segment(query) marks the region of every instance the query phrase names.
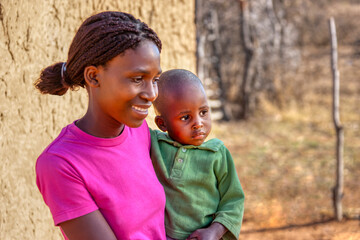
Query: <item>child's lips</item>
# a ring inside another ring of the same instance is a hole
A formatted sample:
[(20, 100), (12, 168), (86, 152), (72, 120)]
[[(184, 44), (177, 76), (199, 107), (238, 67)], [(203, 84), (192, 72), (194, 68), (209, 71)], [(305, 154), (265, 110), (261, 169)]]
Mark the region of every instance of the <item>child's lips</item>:
[(192, 134), (192, 138), (195, 139), (203, 139), (205, 135), (205, 133), (203, 132), (195, 132)]

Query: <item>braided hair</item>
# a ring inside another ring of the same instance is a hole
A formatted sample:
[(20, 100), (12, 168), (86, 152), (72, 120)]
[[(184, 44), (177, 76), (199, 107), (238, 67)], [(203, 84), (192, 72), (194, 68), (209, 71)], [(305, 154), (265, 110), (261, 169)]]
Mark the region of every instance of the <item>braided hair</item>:
[(161, 52), (162, 45), (160, 39), (154, 31), (145, 23), (128, 13), (111, 11), (107, 11), (96, 14), (90, 17), (84, 21), (78, 30), (70, 46), (68, 54), (68, 59), (66, 63), (60, 62), (54, 64), (42, 70), (39, 78), (34, 85), (43, 94), (62, 95), (66, 93), (69, 88), (73, 89), (79, 86), (84, 88), (85, 84), (85, 80), (83, 75), (85, 67), (90, 66), (103, 66), (110, 60), (128, 49), (135, 49), (141, 41), (146, 39), (153, 41)]

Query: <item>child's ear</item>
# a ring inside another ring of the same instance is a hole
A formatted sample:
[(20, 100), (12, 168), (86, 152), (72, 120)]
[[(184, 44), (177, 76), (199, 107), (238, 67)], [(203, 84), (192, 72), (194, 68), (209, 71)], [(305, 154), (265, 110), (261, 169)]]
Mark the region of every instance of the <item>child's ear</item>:
[(84, 78), (86, 83), (91, 87), (99, 87), (99, 82), (97, 78), (98, 70), (99, 69), (95, 66), (86, 66), (84, 70)]
[(167, 130), (167, 128), (164, 120), (163, 117), (159, 116), (156, 116), (155, 118), (155, 122), (159, 129), (163, 131), (164, 132), (168, 131)]

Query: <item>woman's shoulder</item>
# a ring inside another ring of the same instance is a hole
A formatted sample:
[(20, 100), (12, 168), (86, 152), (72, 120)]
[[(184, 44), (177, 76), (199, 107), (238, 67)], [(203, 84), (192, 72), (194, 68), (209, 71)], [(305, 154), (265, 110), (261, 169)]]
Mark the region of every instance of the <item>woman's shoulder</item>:
[(62, 145), (64, 141), (64, 137), (65, 139), (69, 134), (69, 130), (74, 123), (72, 123), (62, 128), (62, 129), (56, 138), (44, 149), (43, 154), (46, 153), (53, 152), (51, 151), (56, 151), (59, 147), (59, 145)]

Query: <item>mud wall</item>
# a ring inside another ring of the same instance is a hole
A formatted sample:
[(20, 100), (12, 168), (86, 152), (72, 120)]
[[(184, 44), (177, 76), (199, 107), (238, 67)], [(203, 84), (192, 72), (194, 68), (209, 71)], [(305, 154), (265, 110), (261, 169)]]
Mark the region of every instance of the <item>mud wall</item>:
[(88, 1), (74, 0), (5, 0), (0, 2), (0, 54), (1, 58), (0, 71), (0, 230), (0, 239), (4, 240), (11, 239), (62, 239), (59, 229), (54, 226), (49, 211), (36, 187), (34, 166), (37, 157), (41, 152), (57, 135), (63, 126), (82, 116), (86, 110), (87, 100), (85, 91), (81, 89), (75, 92), (68, 92), (63, 97), (41, 95), (33, 88), (33, 83), (38, 76), (41, 69), (55, 62), (66, 60), (68, 48), (75, 33), (82, 21), (92, 14), (105, 10), (116, 10), (129, 12), (146, 22), (158, 33), (163, 42), (162, 63), (163, 70), (176, 67), (186, 68), (195, 72), (195, 45), (194, 0), (170, 0), (166, 1), (158, 0), (124, 0), (120, 1), (94, 0)]

